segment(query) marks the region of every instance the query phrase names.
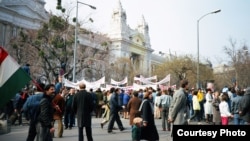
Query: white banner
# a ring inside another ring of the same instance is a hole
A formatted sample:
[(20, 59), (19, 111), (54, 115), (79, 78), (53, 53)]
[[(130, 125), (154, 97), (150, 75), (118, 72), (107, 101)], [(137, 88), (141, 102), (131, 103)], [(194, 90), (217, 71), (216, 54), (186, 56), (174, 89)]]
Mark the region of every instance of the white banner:
[(111, 78), (111, 84), (116, 85), (122, 85), (127, 83), (128, 81), (127, 77), (125, 77), (124, 80), (120, 81), (121, 82), (116, 81)]
[[(143, 89), (147, 87), (153, 87), (155, 90), (157, 87), (157, 85), (159, 85), (170, 82), (170, 74), (165, 77), (165, 78), (160, 81), (155, 83), (147, 80), (152, 80), (152, 79), (157, 77), (155, 76), (147, 78), (144, 78), (142, 75), (139, 80), (140, 81), (147, 85), (139, 85), (135, 83), (134, 82), (133, 86), (128, 86), (130, 89), (135, 88), (133, 89), (139, 90), (140, 88)], [(105, 84), (105, 77), (102, 77), (102, 78), (94, 82), (89, 82), (83, 79), (84, 80), (79, 81), (76, 83), (74, 83), (66, 79), (64, 79), (64, 85), (68, 87), (72, 87), (78, 89), (79, 89), (78, 84), (81, 82), (85, 83), (86, 85), (87, 90), (91, 88), (94, 89), (100, 88), (101, 86), (101, 84)], [(116, 85), (111, 87), (118, 87), (118, 85), (122, 85), (127, 83), (129, 78), (125, 77), (124, 80), (123, 80), (119, 82), (112, 79), (111, 80), (111, 84)], [(119, 88), (128, 89), (127, 87), (126, 87), (121, 87)], [(108, 86), (110, 85), (106, 85), (106, 88), (110, 87)]]
[(74, 88), (79, 89), (79, 85), (78, 87), (79, 83), (83, 82), (81, 83), (84, 83), (86, 86), (86, 90), (89, 90), (91, 88), (94, 90), (98, 88), (100, 88), (101, 84), (105, 84), (105, 77), (102, 77), (102, 78), (94, 82), (89, 82), (84, 79), (80, 80), (82, 81), (77, 81), (77, 83), (72, 82), (66, 79), (63, 79), (64, 85), (64, 86)]
[(98, 85), (96, 84), (100, 85), (98, 84), (102, 85), (100, 84), (105, 84), (105, 76), (100, 79), (94, 82), (89, 82), (84, 79), (83, 79), (80, 81), (78, 82), (82, 82), (86, 84), (87, 86), (87, 84), (92, 85)]
[(160, 81), (156, 83), (153, 84), (161, 84), (165, 83), (170, 82), (170, 74), (168, 75), (163, 79)]
[(156, 75), (148, 78), (144, 78), (149, 81), (153, 80), (157, 80), (157, 76)]
[(94, 82), (89, 82), (84, 79), (83, 79), (77, 83), (82, 82), (86, 84), (86, 89), (89, 90), (91, 88), (94, 90), (98, 88), (100, 88), (101, 84), (105, 84), (105, 76), (100, 79)]
[(144, 78), (141, 74), (140, 77), (134, 77), (134, 81), (141, 81), (141, 77), (142, 78), (148, 81), (155, 80), (157, 80), (157, 76), (156, 75), (148, 78)]
[(170, 82), (170, 74), (168, 74), (165, 78), (158, 82), (152, 82), (149, 80), (157, 79), (157, 77), (155, 76), (147, 78), (144, 78), (141, 74), (140, 78), (136, 77), (134, 77), (134, 81), (139, 81), (143, 83), (149, 85), (147, 84), (158, 85)]
[(64, 86), (73, 88), (78, 89), (79, 89), (78, 83), (74, 83), (66, 79), (64, 79)]
[(151, 87), (156, 90), (157, 89), (157, 85), (152, 84), (146, 85), (139, 85), (135, 83), (133, 83), (133, 90), (137, 90), (142, 89), (144, 90), (146, 88)]
[(140, 81), (145, 84), (153, 84), (155, 82), (151, 82), (151, 81), (147, 79), (142, 76), (140, 76)]

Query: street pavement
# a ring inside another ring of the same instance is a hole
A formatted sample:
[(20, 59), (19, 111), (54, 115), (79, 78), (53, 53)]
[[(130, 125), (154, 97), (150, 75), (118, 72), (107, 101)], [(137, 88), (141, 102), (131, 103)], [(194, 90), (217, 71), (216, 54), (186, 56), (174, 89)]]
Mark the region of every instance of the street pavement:
[[(129, 124), (129, 119), (125, 119), (121, 118), (124, 128), (125, 126), (125, 131), (116, 130), (112, 130), (116, 133), (115, 134), (111, 134), (107, 133), (107, 129), (108, 123), (104, 125), (103, 130), (100, 125), (102, 118), (97, 118), (93, 117), (92, 120), (92, 132), (93, 140), (96, 141), (130, 141), (132, 140), (131, 133), (131, 127)], [(11, 132), (9, 133), (0, 135), (0, 141), (25, 141), (27, 136), (28, 130), (28, 126), (29, 128), (27, 121), (23, 120), (24, 122), (25, 123), (21, 126), (17, 126), (13, 125), (11, 127)], [(63, 135), (62, 139), (57, 137), (53, 138), (53, 141), (77, 141), (78, 139), (78, 129), (77, 127), (73, 127), (70, 131), (69, 129), (63, 131)], [(170, 131), (162, 131), (161, 120), (162, 119), (155, 119), (155, 123), (159, 134), (159, 140), (162, 141), (172, 141), (170, 134)], [(192, 125), (198, 125), (198, 122), (193, 121), (188, 124)], [(55, 125), (56, 130), (55, 132), (55, 136), (57, 136), (57, 122)], [(87, 140), (85, 130), (84, 131), (84, 140), (86, 141)], [(204, 125), (209, 125), (209, 124), (205, 122), (201, 122), (203, 126)], [(229, 124), (233, 124), (231, 119)], [(117, 125), (115, 122), (115, 126), (117, 129)]]
[[(116, 133), (115, 134), (111, 134), (107, 133), (107, 128), (108, 124), (105, 125), (103, 129), (102, 130), (100, 124), (102, 120), (101, 118), (94, 118), (93, 116), (92, 121), (92, 133), (94, 141), (130, 141), (132, 140), (131, 133), (131, 126), (129, 125), (129, 121), (130, 120), (121, 118), (123, 124), (126, 130), (122, 131), (118, 130), (112, 130)], [(27, 136), (28, 130), (28, 126), (29, 125), (25, 124), (22, 126), (11, 126), (11, 132), (7, 134), (0, 135), (0, 141), (25, 141)], [(53, 138), (53, 141), (77, 141), (78, 139), (78, 127), (74, 127), (70, 130), (64, 130), (62, 138), (56, 138), (58, 137)], [(158, 131), (160, 139), (160, 141), (169, 141), (171, 140), (170, 133), (169, 131), (162, 131), (161, 123), (161, 119), (155, 119), (155, 121)], [(84, 131), (84, 140), (88, 141), (87, 140), (85, 130)], [(57, 130), (56, 128), (55, 137), (57, 134)], [(117, 127), (116, 123), (115, 122), (115, 127)], [(57, 126), (56, 124), (55, 129)]]

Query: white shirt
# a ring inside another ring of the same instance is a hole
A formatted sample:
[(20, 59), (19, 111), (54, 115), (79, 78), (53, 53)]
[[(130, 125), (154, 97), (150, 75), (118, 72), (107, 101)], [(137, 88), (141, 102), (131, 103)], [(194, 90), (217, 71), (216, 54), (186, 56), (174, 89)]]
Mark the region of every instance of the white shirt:
[(231, 112), (230, 114), (228, 103), (225, 101), (221, 101), (219, 105), (219, 109), (220, 111), (221, 117), (227, 117), (231, 116)]

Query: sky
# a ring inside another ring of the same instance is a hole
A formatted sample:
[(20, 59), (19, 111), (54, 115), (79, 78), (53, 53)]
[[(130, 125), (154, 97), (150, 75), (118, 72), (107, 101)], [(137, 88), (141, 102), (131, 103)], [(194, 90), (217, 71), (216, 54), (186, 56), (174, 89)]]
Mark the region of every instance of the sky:
[[(199, 52), (200, 62), (203, 62), (208, 59), (212, 62), (213, 66), (229, 62), (229, 57), (225, 54), (224, 47), (231, 47), (229, 40), (231, 39), (236, 42), (236, 46), (238, 49), (245, 45), (250, 49), (250, 1), (246, 0), (156, 0), (152, 1), (148, 0), (120, 0), (124, 10), (126, 11), (127, 19), (127, 23), (131, 28), (135, 28), (143, 15), (149, 27), (149, 33), (151, 44), (151, 48), (155, 50), (154, 53), (158, 53), (160, 51), (164, 53), (170, 53), (178, 55), (190, 54), (197, 58), (198, 42), (199, 40)], [(79, 4), (78, 9), (78, 19), (88, 28), (103, 33), (108, 32), (109, 25), (111, 18), (112, 12), (119, 0), (78, 0), (78, 1), (92, 5), (96, 7), (96, 11), (84, 5)], [(62, 0), (62, 6), (67, 9), (71, 9), (70, 15), (75, 18), (76, 12), (76, 0)], [(55, 9), (57, 0), (45, 0), (46, 3), (45, 8), (47, 11), (51, 11), (55, 14), (59, 14)], [(220, 9), (221, 12), (214, 14), (208, 14), (209, 13)], [(91, 17), (95, 21), (92, 23), (87, 21), (87, 19)], [(208, 15), (202, 18), (197, 25), (197, 21), (206, 14)], [(199, 36), (197, 36), (198, 29), (199, 29)]]

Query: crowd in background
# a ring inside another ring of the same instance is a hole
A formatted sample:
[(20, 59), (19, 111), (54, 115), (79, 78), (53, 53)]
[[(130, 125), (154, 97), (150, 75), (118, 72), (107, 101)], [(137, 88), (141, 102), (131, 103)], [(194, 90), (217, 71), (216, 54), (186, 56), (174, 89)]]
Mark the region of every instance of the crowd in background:
[[(151, 140), (159, 140), (158, 130), (155, 125), (154, 119), (162, 119), (162, 131), (171, 131), (173, 125), (182, 124), (187, 125), (196, 120), (198, 124), (224, 125), (228, 125), (231, 120), (234, 125), (250, 124), (250, 87), (245, 89), (236, 89), (233, 87), (226, 87), (219, 90), (213, 90), (212, 88), (202, 89), (196, 89), (188, 87), (188, 81), (182, 81), (178, 90), (174, 90), (170, 88), (166, 89), (157, 88), (156, 90), (151, 87), (144, 89), (135, 90), (131, 89), (122, 89), (114, 87), (108, 90), (102, 90), (99, 88), (95, 90), (91, 89), (83, 91), (90, 95), (91, 104), (90, 113), (92, 117), (100, 118), (100, 128), (103, 128), (108, 122), (107, 133), (114, 133), (114, 123), (116, 122), (120, 131), (126, 130), (120, 118), (128, 119), (132, 130), (132, 136), (133, 140), (138, 140), (142, 139)], [(83, 111), (83, 109), (79, 109), (79, 103), (74, 103), (74, 97), (79, 94), (80, 90), (64, 87), (60, 76), (53, 85), (54, 89), (53, 98), (51, 102), (53, 108), (52, 125), (50, 126), (54, 126), (55, 122), (58, 122), (58, 130), (56, 135), (52, 134), (51, 136), (62, 137), (64, 130), (69, 130), (77, 126), (79, 127), (79, 134), (81, 134), (82, 127), (86, 127), (89, 140), (93, 140), (91, 130), (91, 125), (79, 125), (80, 119), (85, 118), (79, 117), (79, 111)], [(8, 118), (13, 125), (22, 125), (23, 115), (27, 120), (32, 121), (25, 111), (25, 102), (34, 95), (44, 93), (45, 85), (41, 83), (39, 83), (32, 89), (25, 88), (17, 93), (3, 109), (1, 109), (1, 119)], [(30, 134), (37, 134), (31, 132), (36, 127), (30, 123)], [(30, 140), (34, 140), (34, 137), (30, 137)], [(87, 105), (82, 105), (83, 107)]]
[(250, 116), (249, 109), (250, 103), (249, 99), (250, 95), (250, 89), (249, 87), (245, 89), (239, 89), (232, 87), (228, 87), (226, 86), (220, 90), (213, 90), (212, 88), (208, 88), (204, 90), (200, 89), (197, 90), (193, 89), (190, 90), (188, 96), (188, 104), (190, 108), (190, 115), (194, 115), (187, 120), (190, 122), (194, 120), (198, 121), (201, 125), (200, 121), (204, 121), (209, 124), (216, 125), (228, 125), (229, 123), (235, 125), (240, 125), (249, 124)]

